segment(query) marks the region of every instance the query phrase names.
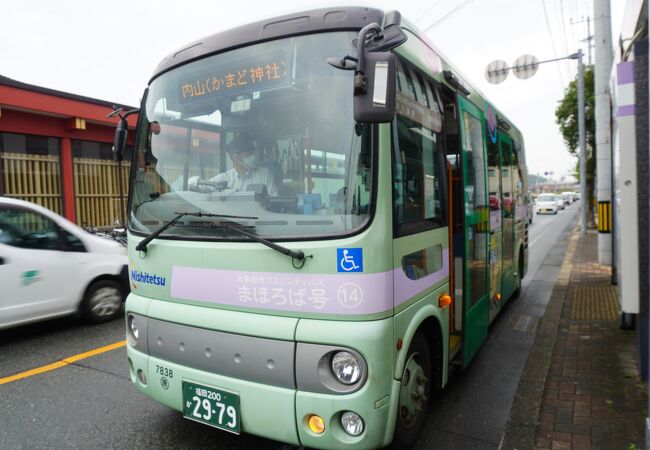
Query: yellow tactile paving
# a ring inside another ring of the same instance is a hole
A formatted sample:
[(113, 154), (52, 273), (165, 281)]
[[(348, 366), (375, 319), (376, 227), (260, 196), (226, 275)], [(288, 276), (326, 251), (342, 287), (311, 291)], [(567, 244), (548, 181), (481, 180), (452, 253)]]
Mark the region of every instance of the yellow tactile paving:
[(571, 320), (618, 320), (618, 304), (616, 288), (610, 285), (576, 285), (573, 298), (571, 316)]

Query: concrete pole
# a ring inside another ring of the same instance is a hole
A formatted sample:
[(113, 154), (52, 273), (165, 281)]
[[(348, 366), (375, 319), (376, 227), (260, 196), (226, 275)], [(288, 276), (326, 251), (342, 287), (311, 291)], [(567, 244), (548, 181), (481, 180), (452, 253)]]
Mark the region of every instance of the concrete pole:
[(595, 73), (595, 110), (596, 132), (596, 159), (598, 211), (598, 253), (599, 263), (603, 265), (612, 265), (612, 208), (611, 161), (611, 126), (610, 93), (609, 86), (613, 57), (611, 34), (611, 23), (610, 0), (594, 0), (594, 7)]
[(580, 222), (581, 234), (586, 234), (587, 215), (588, 203), (590, 201), (587, 197), (586, 182), (586, 153), (585, 130), (585, 110), (584, 87), (584, 79), (583, 54), (582, 49), (578, 49), (577, 56), (578, 54), (578, 117), (579, 139), (579, 162), (580, 182), (581, 204), (581, 218)]

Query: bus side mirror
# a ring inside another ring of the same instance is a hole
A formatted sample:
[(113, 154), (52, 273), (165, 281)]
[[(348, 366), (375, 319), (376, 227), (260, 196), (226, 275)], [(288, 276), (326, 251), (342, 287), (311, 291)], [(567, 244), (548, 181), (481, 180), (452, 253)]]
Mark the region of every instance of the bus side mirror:
[(124, 156), (127, 141), (128, 133), (128, 124), (125, 118), (120, 118), (115, 131), (113, 151), (118, 161), (122, 160)]
[(121, 161), (123, 159), (126, 147), (128, 134), (128, 126), (127, 117), (131, 115), (139, 112), (139, 109), (132, 109), (126, 112), (120, 107), (113, 106), (113, 111), (106, 116), (108, 118), (119, 117), (115, 132), (113, 150), (116, 160)]
[(363, 87), (358, 86), (359, 74), (355, 75), (355, 87), (353, 104), (355, 121), (362, 123), (380, 123), (391, 122), (395, 116), (396, 76), (396, 59), (394, 54), (389, 52), (372, 52), (359, 55), (364, 61), (365, 70), (363, 74)]
[(386, 25), (383, 30), (377, 23), (366, 24), (352, 44), (357, 48), (357, 58), (348, 55), (341, 58), (328, 58), (327, 62), (334, 67), (343, 70), (354, 70), (354, 97), (353, 102), (354, 118), (357, 123), (382, 123), (391, 122), (395, 116), (396, 102), (396, 56), (389, 51), (400, 45), (408, 39), (400, 26), (401, 16), (396, 10), (386, 14)]
[(366, 25), (359, 33), (357, 40), (357, 54), (354, 81), (354, 118), (359, 123), (380, 123), (391, 122), (395, 116), (396, 76), (396, 57), (390, 50), (402, 44), (407, 38), (399, 25), (401, 18), (398, 12), (390, 12), (387, 17), (387, 26), (383, 31), (377, 23)]

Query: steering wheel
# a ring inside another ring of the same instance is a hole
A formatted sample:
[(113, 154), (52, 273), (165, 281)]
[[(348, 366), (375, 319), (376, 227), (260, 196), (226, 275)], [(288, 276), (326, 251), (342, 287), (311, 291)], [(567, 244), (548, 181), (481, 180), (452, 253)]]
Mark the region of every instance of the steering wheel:
[(221, 182), (216, 182), (208, 180), (198, 179), (195, 186), (190, 189), (199, 192), (212, 192), (217, 191), (217, 192), (225, 190), (225, 183)]

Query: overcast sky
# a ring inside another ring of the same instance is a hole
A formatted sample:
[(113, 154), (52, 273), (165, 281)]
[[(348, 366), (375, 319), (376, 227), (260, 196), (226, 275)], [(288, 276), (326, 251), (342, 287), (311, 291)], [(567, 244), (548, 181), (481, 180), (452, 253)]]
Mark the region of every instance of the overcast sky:
[[(500, 85), (490, 85), (484, 78), (485, 65), (498, 58), (510, 63), (523, 54), (532, 54), (542, 60), (565, 56), (576, 51), (587, 34), (586, 23), (576, 23), (593, 14), (591, 0), (406, 0), (338, 1), (320, 2), (293, 0), (260, 1), (190, 0), (116, 0), (106, 1), (70, 0), (22, 0), (3, 3), (0, 33), (0, 74), (27, 83), (137, 107), (143, 91), (155, 67), (164, 56), (194, 40), (237, 25), (260, 19), (321, 6), (358, 4), (398, 10), (424, 30), (437, 48), (475, 85), (523, 131), (530, 174), (553, 171), (556, 179), (573, 172), (575, 160), (568, 154), (555, 123), (554, 111), (569, 81), (575, 77), (576, 63), (567, 61), (542, 65), (533, 78), (523, 81), (511, 76)], [(625, 0), (612, 0), (612, 33), (617, 41)]]

